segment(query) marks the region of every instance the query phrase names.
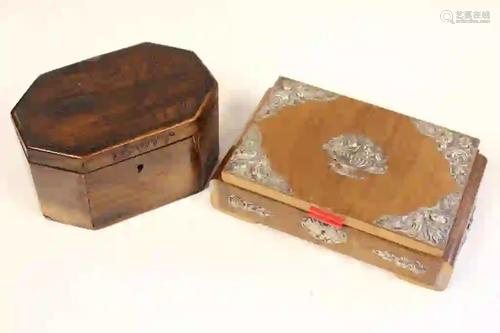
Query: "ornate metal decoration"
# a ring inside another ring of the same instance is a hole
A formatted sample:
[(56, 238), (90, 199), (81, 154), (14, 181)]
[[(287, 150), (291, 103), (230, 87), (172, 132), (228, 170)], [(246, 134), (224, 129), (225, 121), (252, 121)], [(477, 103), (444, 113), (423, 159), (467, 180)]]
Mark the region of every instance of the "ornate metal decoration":
[(478, 150), (479, 141), (470, 137), (424, 121), (413, 119), (413, 121), (420, 133), (424, 135), (432, 138), (436, 141), (438, 150), (441, 152), (450, 164), (450, 171), (456, 182), (461, 186), (465, 186), (475, 157)]
[(232, 155), (225, 168), (225, 170), (237, 176), (244, 178), (286, 194), (292, 194), (292, 191), (284, 179), (272, 170), (270, 161), (261, 149), (262, 139), (261, 133), (257, 125), (252, 125), (243, 138), (241, 143)]
[(237, 209), (245, 210), (246, 211), (260, 215), (260, 216), (265, 217), (271, 216), (271, 214), (268, 210), (249, 201), (244, 200), (240, 198), (235, 195), (232, 194), (228, 196), (228, 201), (231, 206)]
[[(449, 233), (453, 225), (457, 209), (462, 197), (462, 191), (449, 194), (440, 200), (434, 207), (428, 208), (419, 208), (418, 210), (407, 215), (399, 216), (383, 216), (377, 219), (374, 223), (387, 229), (394, 231), (401, 232), (409, 236), (444, 249), (448, 241)], [(424, 121), (412, 119), (416, 127), (421, 134), (433, 138), (436, 142), (438, 151), (442, 153), (446, 160), (449, 162), (451, 174), (459, 186), (464, 187), (468, 179), (472, 164), (477, 153), (479, 141), (470, 137)]]
[(328, 143), (324, 144), (322, 148), (326, 151), (333, 161), (329, 164), (329, 168), (338, 174), (352, 178), (359, 179), (364, 179), (364, 177), (356, 172), (360, 171), (377, 175), (385, 174), (388, 168), (386, 164), (387, 158), (383, 153), (381, 148), (375, 144), (369, 139), (362, 135), (346, 134), (330, 139)]
[(259, 121), (269, 117), (277, 115), (284, 106), (295, 106), (310, 101), (330, 101), (340, 97), (340, 95), (305, 84), (301, 82), (281, 77), (272, 89), (270, 93), (267, 101), (256, 114), (255, 120)]
[(329, 244), (339, 244), (347, 242), (347, 233), (340, 229), (335, 228), (316, 219), (311, 217), (304, 217), (301, 223), (302, 227), (314, 238)]
[(388, 215), (380, 217), (373, 223), (390, 230), (403, 233), (410, 237), (426, 242), (432, 245), (444, 248), (448, 240), (449, 233), (453, 224), (456, 211), (462, 194), (458, 192), (454, 192), (444, 197), (432, 208), (423, 207), (407, 215)]
[[(225, 168), (226, 171), (240, 177), (245, 178), (259, 184), (286, 194), (292, 194), (292, 190), (283, 178), (272, 170), (270, 161), (266, 155), (261, 149), (262, 139), (261, 133), (257, 125), (253, 124), (249, 129), (243, 138), (242, 142), (232, 155)], [(258, 111), (254, 119), (257, 122), (269, 117), (277, 115), (284, 106), (295, 106), (310, 101), (329, 101), (338, 98), (340, 95), (324, 90), (296, 81), (286, 78), (281, 77), (276, 83), (269, 94), (268, 98)]]
[(387, 261), (395, 263), (399, 267), (409, 270), (416, 274), (422, 274), (426, 272), (426, 270), (422, 264), (418, 261), (413, 261), (407, 258), (403, 257), (399, 257), (387, 251), (378, 250), (374, 249), (373, 253), (379, 256), (383, 259)]

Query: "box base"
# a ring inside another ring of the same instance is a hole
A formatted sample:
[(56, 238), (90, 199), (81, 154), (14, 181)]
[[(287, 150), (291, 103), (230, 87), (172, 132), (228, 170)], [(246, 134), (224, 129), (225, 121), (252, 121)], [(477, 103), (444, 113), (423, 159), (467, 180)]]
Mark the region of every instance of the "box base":
[[(211, 183), (211, 203), (213, 207), (225, 214), (250, 223), (262, 224), (299, 238), (330, 249), (383, 269), (394, 274), (399, 278), (415, 285), (438, 291), (446, 290), (454, 268), (441, 258), (411, 250), (390, 242), (348, 227), (343, 227), (342, 231), (346, 233), (348, 239), (344, 242), (330, 242), (313, 237), (304, 229), (302, 221), (307, 218), (307, 214), (297, 209), (233, 186), (215, 178)], [(236, 207), (227, 199), (231, 196), (235, 196), (242, 202), (247, 203)], [(381, 257), (381, 253), (391, 253), (393, 259)]]

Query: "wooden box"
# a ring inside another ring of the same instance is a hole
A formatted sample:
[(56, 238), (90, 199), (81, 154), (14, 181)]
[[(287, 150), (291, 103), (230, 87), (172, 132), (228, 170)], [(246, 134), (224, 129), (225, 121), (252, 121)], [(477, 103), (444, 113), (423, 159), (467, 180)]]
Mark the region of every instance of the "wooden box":
[(150, 43), (143, 43), (58, 69), (39, 76), (12, 111), (11, 115), (31, 170), (43, 214), (53, 220), (89, 229), (97, 229), (150, 210), (195, 193), (204, 188), (217, 162), (219, 152), (218, 129), (218, 83), (194, 52)]
[(266, 94), (241, 136), (222, 162), (211, 183), (211, 201), (217, 209), (246, 221), (263, 224), (387, 270), (413, 283), (437, 290), (446, 289), (458, 254), (471, 222), (477, 193), (487, 161), (479, 152), (479, 140), (445, 128), (286, 78), (280, 78)]

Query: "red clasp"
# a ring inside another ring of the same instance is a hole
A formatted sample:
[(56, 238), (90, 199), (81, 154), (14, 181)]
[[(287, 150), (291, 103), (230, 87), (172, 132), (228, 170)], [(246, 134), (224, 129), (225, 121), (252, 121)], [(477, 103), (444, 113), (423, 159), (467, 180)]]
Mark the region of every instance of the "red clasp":
[(308, 212), (308, 216), (312, 218), (319, 220), (324, 223), (327, 224), (331, 225), (336, 228), (341, 228), (344, 224), (345, 219), (344, 218), (322, 210), (316, 207), (312, 206), (311, 206)]

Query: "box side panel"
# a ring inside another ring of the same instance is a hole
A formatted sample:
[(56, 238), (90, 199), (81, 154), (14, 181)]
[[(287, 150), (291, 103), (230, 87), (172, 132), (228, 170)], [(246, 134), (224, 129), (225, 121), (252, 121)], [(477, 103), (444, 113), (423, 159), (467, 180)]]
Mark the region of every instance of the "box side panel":
[(85, 228), (92, 228), (88, 197), (85, 184), (85, 180), (83, 175), (30, 163), (30, 167), (32, 174), (38, 197), (44, 216), (58, 222)]
[(116, 164), (133, 157), (176, 143), (192, 136), (198, 132), (198, 126), (194, 122), (165, 129), (155, 133), (151, 133), (138, 137), (123, 144), (114, 146), (92, 155), (84, 157), (77, 157), (54, 152), (25, 147), (23, 142), (20, 138), (21, 143), (29, 161), (33, 163), (80, 173), (88, 173), (98, 169)]
[(81, 172), (88, 173), (104, 167), (108, 167), (139, 155), (176, 143), (192, 136), (199, 131), (195, 123), (188, 123), (183, 125), (179, 125), (164, 129), (157, 132), (146, 134), (123, 144), (115, 146), (85, 158), (85, 162), (81, 168)]
[(144, 154), (114, 165), (93, 172), (85, 175), (86, 182), (88, 187), (93, 223), (95, 228), (100, 228), (164, 205), (192, 194), (200, 190), (198, 178), (199, 176), (194, 147), (193, 140), (189, 138), (169, 146)]
[(450, 233), (449, 240), (444, 255), (444, 259), (449, 265), (454, 266), (457, 257), (464, 242), (471, 223), (472, 222), (476, 199), (487, 163), (487, 159), (482, 155), (478, 153), (470, 174), (469, 179), (463, 194), (462, 200), (458, 209), (453, 227)]
[(431, 255), (424, 254), (349, 227), (338, 229), (323, 228), (307, 219), (307, 214), (298, 209), (248, 191), (236, 187), (216, 179), (211, 182), (212, 189), (211, 193), (212, 203), (215, 208), (225, 213), (246, 221), (263, 224), (286, 233), (346, 255), (394, 273), (402, 278), (433, 289), (442, 266), (442, 259)]
[(206, 108), (197, 120), (199, 131), (193, 138), (195, 147), (198, 154), (198, 162), (200, 171), (200, 186), (204, 187), (207, 183), (219, 158), (219, 121), (218, 98), (216, 93), (211, 96), (211, 100), (204, 107)]
[(37, 164), (64, 170), (72, 172), (82, 173), (84, 169), (85, 165), (85, 161), (81, 158), (69, 156), (66, 155), (53, 153), (49, 151), (43, 151), (31, 148), (27, 148), (27, 157), (30, 162)]

